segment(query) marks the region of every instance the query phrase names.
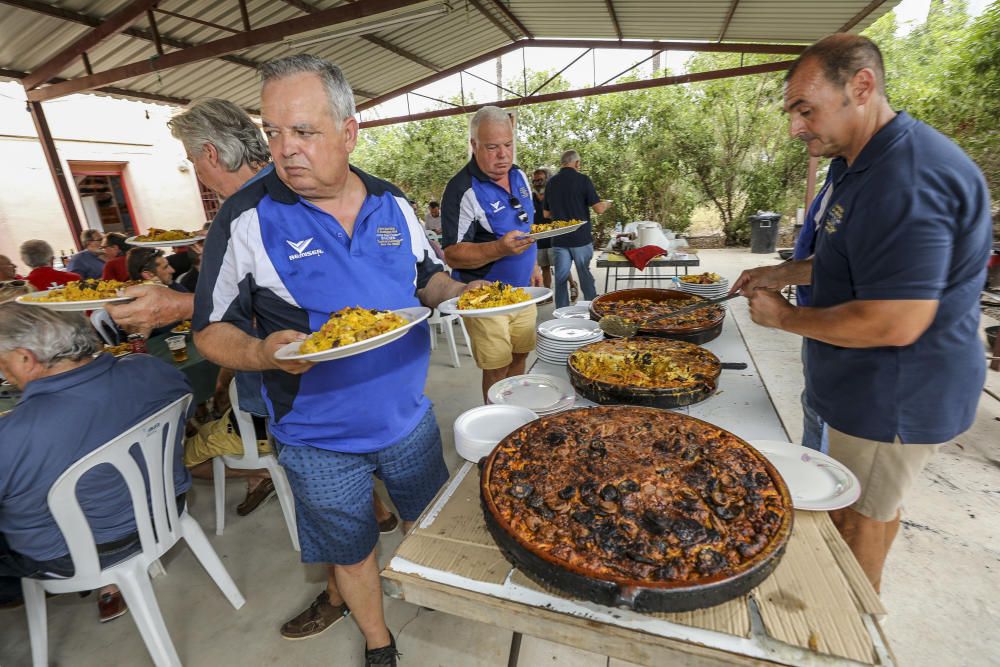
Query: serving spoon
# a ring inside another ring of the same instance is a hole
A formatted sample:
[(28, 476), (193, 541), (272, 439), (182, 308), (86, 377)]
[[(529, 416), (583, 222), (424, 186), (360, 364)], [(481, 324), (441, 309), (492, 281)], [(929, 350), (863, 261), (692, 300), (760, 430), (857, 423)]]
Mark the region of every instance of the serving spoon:
[(652, 323), (691, 312), (710, 306), (722, 303), (739, 295), (739, 291), (725, 296), (708, 300), (689, 306), (683, 307), (669, 313), (658, 315), (643, 322), (636, 322), (628, 320), (616, 315), (605, 315), (598, 322), (599, 328), (605, 333), (612, 336), (623, 338), (632, 337), (641, 329)]

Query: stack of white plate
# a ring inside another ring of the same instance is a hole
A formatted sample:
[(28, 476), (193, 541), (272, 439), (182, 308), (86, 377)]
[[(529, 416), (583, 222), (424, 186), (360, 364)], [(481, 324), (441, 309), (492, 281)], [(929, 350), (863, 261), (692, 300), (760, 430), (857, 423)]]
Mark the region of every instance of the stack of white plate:
[(558, 365), (565, 365), (568, 357), (571, 353), (580, 347), (603, 339), (603, 334), (596, 321), (573, 318), (562, 318), (543, 322), (537, 326), (538, 337), (536, 344), (536, 352), (540, 360)]
[(558, 308), (553, 311), (553, 317), (562, 319), (566, 318), (583, 319), (590, 319), (590, 309), (591, 301), (578, 301), (574, 304), (566, 307)]
[(499, 441), (521, 426), (536, 419), (535, 413), (526, 408), (510, 405), (487, 405), (474, 408), (461, 414), (454, 422), (454, 433), (456, 449), (459, 455), (472, 462), (477, 462), (483, 457), (489, 454)]
[(492, 385), (486, 394), (490, 404), (525, 408), (540, 416), (553, 414), (573, 406), (576, 399), (576, 393), (569, 381), (565, 379), (545, 374), (527, 374), (506, 378)]
[(675, 282), (677, 290), (696, 295), (701, 296), (707, 299), (719, 298), (728, 294), (730, 286), (728, 279), (722, 278), (717, 282), (706, 284), (687, 283), (676, 277)]

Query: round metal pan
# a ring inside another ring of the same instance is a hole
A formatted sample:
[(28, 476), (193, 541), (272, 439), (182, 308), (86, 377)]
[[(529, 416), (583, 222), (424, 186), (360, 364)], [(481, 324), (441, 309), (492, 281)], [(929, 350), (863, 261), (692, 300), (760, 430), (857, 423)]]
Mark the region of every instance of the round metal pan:
[[(619, 290), (602, 295), (593, 300), (590, 307), (590, 318), (598, 322), (602, 316), (610, 313), (609, 304), (620, 301), (647, 299), (658, 302), (663, 301), (695, 298), (701, 300), (699, 296), (680, 291), (656, 288), (633, 288)], [(646, 328), (641, 328), (638, 333), (642, 335), (662, 337), (699, 344), (709, 342), (720, 335), (725, 317), (725, 309), (720, 307), (721, 316), (710, 324), (694, 327), (672, 326), (669, 319), (656, 322)]]
[[(668, 409), (690, 405), (706, 399), (716, 391), (721, 370), (721, 365), (715, 355), (705, 350), (716, 362), (716, 369), (714, 374), (706, 378), (695, 387), (675, 388), (654, 388), (627, 386), (588, 378), (574, 367), (572, 353), (566, 363), (571, 384), (585, 398), (602, 405), (624, 404)], [(586, 351), (592, 347), (599, 346), (601, 341), (581, 347), (578, 351)], [(653, 339), (639, 337), (630, 340), (637, 342)]]
[[(480, 495), (486, 526), (504, 555), (512, 564), (538, 583), (556, 588), (573, 597), (609, 606), (620, 607), (642, 612), (679, 612), (715, 606), (745, 594), (765, 580), (775, 569), (783, 556), (793, 525), (793, 505), (787, 486), (772, 464), (744, 441), (738, 439), (767, 471), (781, 495), (785, 510), (782, 523), (771, 543), (738, 572), (705, 577), (700, 583), (647, 581), (615, 577), (597, 578), (579, 568), (559, 561), (516, 538), (494, 504), (488, 483), (499, 446), (481, 463)], [(615, 410), (653, 410), (649, 408), (626, 406), (605, 406), (576, 409), (563, 414), (583, 414), (598, 411), (609, 419), (614, 419)], [(507, 436), (502, 443), (520, 437), (525, 425)], [(708, 423), (686, 416), (681, 418), (704, 424)]]

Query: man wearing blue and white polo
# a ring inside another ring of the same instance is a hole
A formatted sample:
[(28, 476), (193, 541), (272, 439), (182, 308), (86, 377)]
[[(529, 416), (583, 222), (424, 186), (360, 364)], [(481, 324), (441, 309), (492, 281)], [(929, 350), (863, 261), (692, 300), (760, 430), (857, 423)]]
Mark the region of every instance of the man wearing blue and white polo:
[[(395, 643), (385, 624), (375, 552), (379, 532), (372, 507), (372, 473), (381, 477), (405, 523), (411, 524), (447, 478), (439, 434), (429, 400), (423, 394), (429, 362), (429, 329), (424, 323), (396, 341), (363, 354), (317, 364), (278, 361), (273, 357), (278, 348), (320, 328), (332, 312), (351, 305), (390, 310), (422, 304), (435, 306), (467, 289), (443, 273), (405, 196), (395, 187), (348, 165), (358, 135), (352, 92), (339, 67), (312, 56), (298, 54), (262, 65), (262, 119), (276, 169), (227, 200), (213, 224), (206, 243), (192, 329), (200, 352), (223, 367), (261, 371), (273, 434), (294, 493), (303, 561), (329, 564), (329, 589), (282, 630), (286, 637), (302, 638), (320, 633), (339, 618), (328, 611), (346, 605), (366, 638), (366, 664), (396, 665)], [(247, 335), (251, 321), (263, 338)]]
[[(442, 244), (446, 259), (456, 278), (464, 282), (476, 280), (498, 281), (517, 287), (542, 286), (542, 274), (536, 263), (536, 247), (529, 235), (534, 210), (529, 181), (524, 172), (513, 163), (514, 149), (513, 127), (509, 114), (498, 107), (487, 106), (478, 110), (470, 122), (470, 141), (474, 157), (448, 182), (442, 200)], [(533, 305), (512, 314), (486, 318), (466, 318), (465, 324), (470, 337), (477, 366), (483, 370), (482, 389), (485, 401), (488, 388), (501, 379), (525, 373), (526, 358), (535, 346), (536, 309)]]

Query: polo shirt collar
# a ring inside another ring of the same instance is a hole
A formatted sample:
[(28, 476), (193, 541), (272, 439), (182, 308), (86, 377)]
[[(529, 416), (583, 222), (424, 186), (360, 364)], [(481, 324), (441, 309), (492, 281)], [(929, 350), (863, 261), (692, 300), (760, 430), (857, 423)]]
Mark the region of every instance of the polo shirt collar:
[[(470, 174), (478, 180), (483, 182), (494, 183), (493, 179), (483, 172), (473, 156), (466, 167)], [(508, 174), (520, 169), (517, 164), (512, 164)]]
[(29, 382), (25, 387), (22, 396), (22, 402), (33, 396), (38, 395), (57, 393), (87, 382), (109, 371), (116, 360), (110, 354), (100, 354), (90, 362), (80, 367), (61, 373)]
[[(271, 199), (279, 203), (291, 205), (307, 201), (285, 184), (278, 176), (275, 168), (261, 178)], [(360, 178), (365, 187), (367, 195), (380, 196), (384, 188), (380, 187), (377, 181), (363, 171), (349, 164), (349, 169)]]
[(876, 132), (864, 147), (848, 170), (850, 173), (864, 171), (879, 159), (893, 142), (912, 128), (916, 122), (911, 116), (904, 111), (900, 111), (892, 120)]

